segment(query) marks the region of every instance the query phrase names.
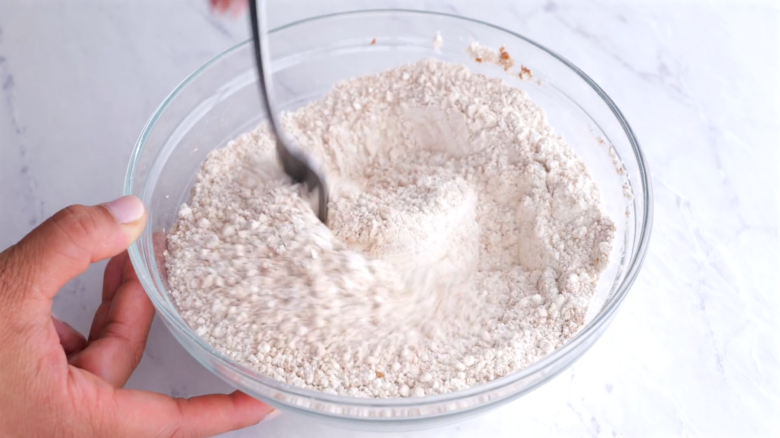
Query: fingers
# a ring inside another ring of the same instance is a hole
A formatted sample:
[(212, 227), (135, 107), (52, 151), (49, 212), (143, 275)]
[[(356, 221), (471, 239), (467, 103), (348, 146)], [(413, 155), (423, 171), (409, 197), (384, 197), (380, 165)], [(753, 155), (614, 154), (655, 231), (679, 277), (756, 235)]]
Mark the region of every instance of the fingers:
[(225, 13), (231, 11), (236, 15), (240, 14), (246, 9), (247, 5), (247, 0), (210, 0), (210, 4), (213, 10), (220, 13)]
[(210, 0), (210, 4), (213, 10), (217, 11), (218, 12), (226, 12), (230, 5), (230, 0)]
[(56, 316), (51, 317), (62, 347), (65, 352), (66, 356), (70, 356), (83, 350), (87, 343), (86, 338), (66, 323), (60, 320)]
[(129, 257), (127, 251), (123, 251), (123, 252), (113, 257), (106, 266), (104, 273), (102, 295), (102, 301), (111, 301), (119, 286), (123, 283), (125, 271), (126, 263)]
[(110, 260), (104, 271), (102, 296), (102, 300), (95, 314), (89, 334), (89, 341), (91, 342), (95, 340), (99, 337), (106, 325), (108, 316), (114, 296), (124, 280), (124, 275), (126, 263), (129, 258), (127, 251), (124, 251)]
[(91, 263), (116, 255), (126, 249), (140, 234), (145, 224), (145, 210), (141, 201), (133, 196), (126, 196), (106, 204), (92, 207), (80, 206), (71, 206), (57, 213), (8, 250), (0, 280), (6, 299), (17, 303), (28, 299), (41, 299), (49, 304), (49, 309), (37, 309), (48, 316), (52, 298), (64, 284), (87, 269)]
[[(71, 359), (71, 364), (97, 375), (115, 387), (123, 387), (143, 356), (149, 331), (154, 315), (154, 308), (137, 278), (128, 257), (124, 257), (124, 265), (122, 275), (122, 282), (114, 292), (108, 291), (104, 293), (104, 301), (98, 311), (90, 335), (90, 345)], [(110, 261), (107, 271), (117, 269)], [(114, 280), (106, 280), (110, 284)]]
[(208, 437), (243, 428), (256, 424), (273, 412), (273, 408), (240, 392), (235, 392), (229, 395), (209, 395), (185, 399), (174, 399), (180, 413), (180, 423), (178, 427), (184, 431), (183, 436), (201, 436)]
[(238, 391), (228, 395), (209, 395), (185, 399), (175, 399), (159, 394), (139, 391), (123, 390), (117, 392), (117, 408), (124, 413), (119, 421), (125, 422), (122, 426), (134, 431), (137, 436), (157, 436), (210, 437), (256, 424), (271, 415), (274, 409), (266, 404)]

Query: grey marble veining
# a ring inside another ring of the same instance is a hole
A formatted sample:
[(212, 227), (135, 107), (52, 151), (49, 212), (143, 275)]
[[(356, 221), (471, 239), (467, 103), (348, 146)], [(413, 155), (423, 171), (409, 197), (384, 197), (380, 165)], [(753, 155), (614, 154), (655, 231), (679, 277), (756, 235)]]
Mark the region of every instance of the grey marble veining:
[[(439, 429), (397, 435), (413, 437), (522, 436), (730, 436), (759, 437), (780, 435), (780, 304), (778, 214), (778, 146), (780, 142), (780, 39), (780, 10), (769, 1), (692, 2), (540, 1), (323, 1), (307, 0), (305, 8), (292, 1), (274, 3), (272, 25), (323, 12), (378, 5), (434, 9), (489, 21), (535, 39), (571, 60), (603, 87), (626, 115), (646, 152), (655, 188), (655, 222), (651, 247), (642, 272), (609, 330), (591, 351), (567, 371), (526, 397), (475, 419)], [(212, 17), (204, 0), (86, 1), (12, 0), (0, 2), (0, 248), (5, 248), (57, 210), (71, 203), (98, 203), (120, 196), (129, 153), (144, 123), (169, 91), (200, 64), (247, 36), (244, 20)], [(231, 390), (190, 358), (157, 320), (143, 361), (128, 385), (180, 396)], [(97, 265), (63, 289), (54, 304), (57, 315), (86, 332), (98, 303), (103, 264)], [(365, 433), (336, 430), (289, 414), (262, 425), (226, 436), (357, 437)]]

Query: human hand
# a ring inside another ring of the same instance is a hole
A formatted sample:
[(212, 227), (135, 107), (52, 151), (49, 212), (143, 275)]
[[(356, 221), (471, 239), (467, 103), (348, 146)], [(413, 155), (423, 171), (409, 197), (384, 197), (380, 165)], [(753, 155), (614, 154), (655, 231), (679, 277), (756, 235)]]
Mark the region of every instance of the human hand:
[(240, 14), (244, 12), (248, 5), (246, 0), (209, 0), (212, 9), (218, 12), (225, 13), (232, 10), (236, 15)]
[[(176, 399), (157, 393), (122, 389), (141, 359), (154, 313), (154, 309), (137, 278), (125, 249), (139, 236), (145, 225), (146, 217), (143, 205), (137, 197), (127, 196), (107, 204), (93, 207), (71, 206), (61, 211), (34, 230), (15, 245), (0, 253), (0, 437), (206, 437), (255, 424), (272, 412), (273, 408), (240, 392), (224, 395), (210, 395), (186, 399)], [(90, 264), (113, 256), (105, 269), (102, 302), (95, 315), (88, 340), (71, 327), (51, 316), (53, 299), (60, 288), (73, 278), (85, 271)]]

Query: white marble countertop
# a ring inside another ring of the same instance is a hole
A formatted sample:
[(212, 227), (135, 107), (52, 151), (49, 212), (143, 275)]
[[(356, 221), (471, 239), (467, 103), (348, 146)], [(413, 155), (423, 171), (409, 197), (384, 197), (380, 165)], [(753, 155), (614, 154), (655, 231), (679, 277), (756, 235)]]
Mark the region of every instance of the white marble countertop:
[[(409, 437), (526, 436), (652, 436), (751, 437), (780, 436), (780, 308), (778, 210), (780, 123), (780, 10), (768, 1), (484, 1), (398, 1), (380, 4), (448, 11), (496, 23), (535, 39), (571, 60), (599, 83), (625, 113), (647, 154), (655, 191), (655, 221), (650, 250), (640, 276), (607, 333), (580, 361), (549, 383), (517, 401), (475, 419), (438, 429), (402, 434)], [(130, 151), (145, 121), (168, 92), (196, 67), (246, 36), (245, 22), (210, 16), (205, 0), (88, 1), (4, 0), (0, 6), (0, 248), (7, 247), (60, 208), (73, 203), (99, 203), (119, 196)], [(145, 357), (128, 385), (180, 396), (230, 389), (196, 363), (158, 321), (154, 324)], [(98, 305), (103, 264), (98, 264), (61, 291), (54, 304), (57, 315), (85, 332)], [(226, 437), (365, 436), (363, 432), (341, 431), (291, 414)], [(290, 7), (294, 0), (280, 5), (273, 21), (279, 23), (322, 12), (379, 4), (375, 1), (308, 1), (308, 7)]]

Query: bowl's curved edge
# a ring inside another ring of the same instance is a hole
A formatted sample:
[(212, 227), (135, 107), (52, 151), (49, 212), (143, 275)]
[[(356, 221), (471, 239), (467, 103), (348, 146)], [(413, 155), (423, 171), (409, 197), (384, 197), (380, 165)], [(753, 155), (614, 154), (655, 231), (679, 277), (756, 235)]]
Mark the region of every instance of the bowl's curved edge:
[[(310, 390), (285, 386), (273, 388), (294, 395), (326, 402), (359, 407), (380, 407), (419, 406), (452, 401), (489, 391), (526, 377), (559, 360), (575, 348), (591, 333), (610, 321), (611, 317), (622, 302), (636, 279), (645, 258), (650, 239), (653, 217), (653, 192), (646, 160), (633, 131), (622, 113), (611, 98), (585, 73), (563, 57), (528, 38), (493, 24), (452, 14), (406, 9), (368, 9), (327, 14), (295, 21), (273, 29), (271, 33), (308, 22), (340, 16), (374, 13), (408, 13), (447, 17), (479, 24), (504, 32), (538, 47), (568, 67), (590, 85), (608, 106), (620, 123), (631, 144), (640, 169), (640, 180), (643, 186), (643, 198), (645, 206), (641, 223), (639, 239), (624, 281), (615, 297), (589, 325), (585, 327), (562, 347), (525, 369), (482, 385), (453, 393), (429, 396), (418, 399), (365, 399), (330, 395)], [(159, 118), (173, 99), (203, 71), (226, 56), (249, 44), (249, 39), (231, 47), (212, 58), (188, 76), (166, 97), (146, 123), (132, 151), (125, 178), (123, 195), (134, 195), (135, 177), (144, 143)], [(209, 349), (208, 345), (186, 326), (184, 322), (159, 302), (158, 298), (147, 292), (158, 310), (179, 330), (199, 346)], [(130, 259), (146, 289), (152, 278), (145, 268), (138, 242), (134, 242), (129, 249)], [(224, 365), (234, 369), (245, 378), (257, 379), (253, 373), (218, 352), (215, 357)], [(371, 421), (371, 418), (349, 417), (350, 420)], [(394, 418), (393, 421), (412, 421), (416, 418)], [(319, 411), (309, 411), (321, 415)]]

